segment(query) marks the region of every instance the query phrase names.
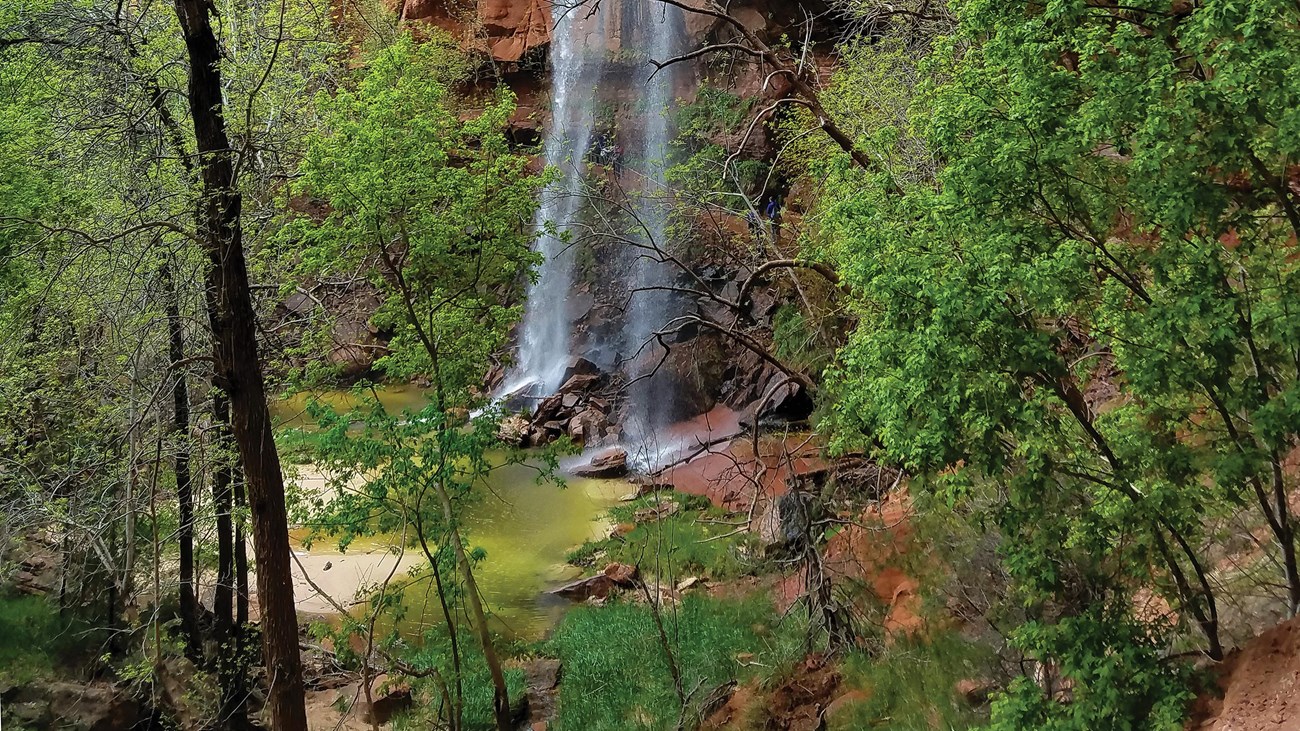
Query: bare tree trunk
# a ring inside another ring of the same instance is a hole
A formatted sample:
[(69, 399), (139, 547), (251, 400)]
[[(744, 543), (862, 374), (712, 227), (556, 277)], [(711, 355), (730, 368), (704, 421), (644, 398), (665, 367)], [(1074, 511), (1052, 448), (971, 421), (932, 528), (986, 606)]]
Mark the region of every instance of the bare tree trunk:
[(212, 479), (213, 504), (216, 517), (218, 556), (213, 608), (215, 615), (214, 639), (217, 645), (216, 667), (221, 694), (219, 717), (222, 727), (233, 729), (242, 728), (247, 725), (242, 660), (233, 619), (234, 609), (234, 540), (232, 520), (232, 505), (233, 457), (231, 453), (230, 412), (228, 401), (219, 391), (214, 397), (213, 407), (214, 425), (214, 449), (210, 450), (215, 466)]
[[(250, 596), (248, 578), (247, 538), (243, 514), (237, 511), (234, 523), (234, 569), (236, 593), (236, 605), (235, 624), (242, 637), (249, 622), (249, 604)], [(247, 506), (247, 498), (243, 473), (241, 469), (234, 470), (234, 504), (238, 510)]]
[(179, 307), (179, 297), (170, 264), (164, 264), (160, 271), (166, 305), (169, 334), (169, 359), (172, 365), (173, 432), (177, 440), (173, 463), (178, 509), (179, 579), (178, 596), (181, 625), (187, 656), (197, 660), (201, 652), (197, 605), (194, 587), (194, 501), (189, 449), (190, 419), (188, 386), (184, 369), (179, 365), (184, 359), (184, 332)]
[(273, 437), (258, 353), (255, 317), (241, 235), (242, 198), (236, 186), (232, 151), (224, 120), (220, 70), (221, 50), (209, 16), (215, 10), (209, 0), (174, 0), (189, 59), (189, 103), (200, 162), (202, 186), (198, 231), (209, 258), (208, 295), (216, 304), (213, 323), (215, 373), (230, 402), (234, 438), (241, 458), (253, 521), (264, 660), (269, 681), (267, 704), (275, 731), (307, 731), (291, 570), (283, 477)]

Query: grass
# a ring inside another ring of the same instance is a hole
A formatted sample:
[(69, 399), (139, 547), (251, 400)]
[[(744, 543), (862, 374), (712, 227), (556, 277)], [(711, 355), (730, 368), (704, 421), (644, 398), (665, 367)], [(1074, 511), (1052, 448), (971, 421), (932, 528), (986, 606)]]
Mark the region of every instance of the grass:
[[(464, 676), (464, 728), (470, 731), (492, 731), (495, 727), (493, 716), (493, 704), (494, 690), (486, 663), (469, 633), (461, 632), (461, 645)], [(394, 729), (400, 731), (441, 727), (437, 719), (441, 700), (435, 682), (429, 678), (410, 679), (414, 689), (423, 700), (410, 712), (395, 720)], [(416, 669), (438, 668), (449, 684), (453, 682), (453, 670), (445, 633), (433, 632), (426, 634), (425, 644), (406, 653), (406, 660)], [(522, 700), (526, 690), (524, 674), (521, 669), (507, 667), (503, 670), (512, 707)], [(498, 653), (504, 649), (498, 644)]]
[(39, 679), (52, 677), (61, 657), (73, 647), (74, 640), (61, 622), (55, 609), (43, 598), (31, 596), (0, 594), (0, 685), (24, 685)]
[(758, 568), (750, 557), (753, 538), (747, 533), (728, 536), (735, 528), (727, 522), (734, 520), (725, 511), (715, 508), (704, 498), (675, 493), (661, 494), (618, 505), (610, 509), (610, 519), (617, 524), (634, 523), (636, 512), (655, 508), (671, 501), (680, 505), (679, 512), (661, 520), (638, 523), (634, 529), (620, 537), (588, 542), (569, 554), (566, 560), (576, 565), (599, 570), (608, 561), (640, 566), (644, 572), (677, 579), (695, 576), (716, 580), (735, 578), (753, 573)]
[(848, 731), (852, 729), (886, 727), (894, 731), (928, 731), (932, 729), (969, 729), (986, 720), (961, 697), (956, 688), (959, 681), (987, 677), (991, 654), (989, 650), (965, 640), (954, 632), (945, 632), (928, 639), (907, 640), (902, 638), (875, 657), (861, 651), (850, 653), (843, 660), (844, 687), (862, 689), (867, 697), (836, 716), (829, 731)]
[[(564, 666), (556, 728), (561, 731), (644, 730), (676, 728), (681, 707), (650, 609), (641, 603), (618, 602), (602, 607), (582, 607), (571, 610), (544, 649), (559, 658)], [(679, 607), (664, 609), (663, 620), (687, 691), (691, 693), (690, 710), (719, 685), (791, 664), (802, 654), (802, 628), (793, 618), (781, 622), (766, 598), (756, 597), (743, 600), (723, 600), (689, 594)], [(742, 663), (737, 656), (753, 654)]]

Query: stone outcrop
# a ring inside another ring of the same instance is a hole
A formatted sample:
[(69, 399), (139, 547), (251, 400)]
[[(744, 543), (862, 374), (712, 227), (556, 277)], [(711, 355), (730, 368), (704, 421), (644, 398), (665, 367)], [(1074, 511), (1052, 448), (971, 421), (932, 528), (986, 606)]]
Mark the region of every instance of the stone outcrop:
[(33, 684), (0, 693), (0, 698), (3, 702), (3, 720), (5, 725), (12, 724), (17, 728), (56, 728), (68, 731), (129, 731), (133, 729), (149, 727), (151, 715), (146, 707), (122, 686), (106, 682), (78, 683), (55, 681), (44, 684)]
[(575, 469), (574, 474), (580, 477), (607, 479), (623, 477), (628, 473), (627, 454), (625, 450), (617, 448), (593, 458), (589, 464)]
[(586, 358), (576, 357), (570, 361), (563, 376), (562, 385), (557, 393), (540, 400), (527, 422), (526, 433), (516, 441), (512, 438), (522, 425), (515, 419), (503, 420), (500, 432), (504, 441), (522, 446), (543, 446), (565, 436), (582, 446), (598, 446), (616, 441), (620, 432), (611, 422), (612, 407), (610, 399), (603, 393), (612, 380), (600, 371), (597, 365)]
[(428, 22), (457, 38), (466, 50), (484, 52), (497, 62), (519, 62), (532, 50), (549, 44), (552, 19), (549, 0), (405, 0), (403, 11), (407, 20)]
[(570, 582), (548, 593), (575, 601), (603, 600), (619, 589), (628, 589), (636, 587), (639, 581), (639, 571), (635, 566), (619, 563), (610, 563), (600, 574)]

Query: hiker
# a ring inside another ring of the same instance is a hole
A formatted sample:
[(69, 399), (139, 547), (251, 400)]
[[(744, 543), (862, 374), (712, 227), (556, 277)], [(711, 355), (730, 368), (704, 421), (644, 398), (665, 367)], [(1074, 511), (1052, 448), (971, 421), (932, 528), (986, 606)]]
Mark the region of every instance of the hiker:
[(774, 239), (779, 238), (781, 219), (781, 207), (778, 201), (774, 196), (768, 203), (765, 210), (765, 214), (770, 223), (772, 235)]

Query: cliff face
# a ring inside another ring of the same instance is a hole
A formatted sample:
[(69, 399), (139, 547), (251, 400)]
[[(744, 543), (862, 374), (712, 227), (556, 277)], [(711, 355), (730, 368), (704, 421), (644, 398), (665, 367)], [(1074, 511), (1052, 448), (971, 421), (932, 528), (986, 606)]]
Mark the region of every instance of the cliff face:
[(549, 44), (552, 19), (549, 0), (406, 0), (404, 8), (405, 19), (428, 22), (459, 38), (466, 49), (485, 53), (495, 61), (509, 63), (519, 62), (530, 50)]

